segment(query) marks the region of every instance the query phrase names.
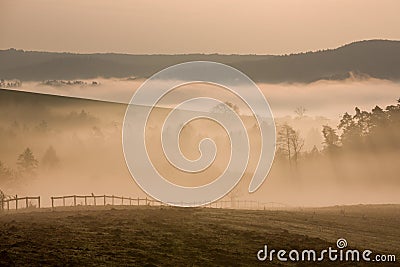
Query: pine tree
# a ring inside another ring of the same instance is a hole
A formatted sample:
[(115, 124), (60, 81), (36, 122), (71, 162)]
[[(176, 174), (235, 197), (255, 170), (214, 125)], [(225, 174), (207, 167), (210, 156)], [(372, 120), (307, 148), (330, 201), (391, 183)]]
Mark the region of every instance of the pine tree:
[(30, 148), (26, 148), (24, 152), (18, 156), (17, 164), (19, 167), (21, 172), (29, 174), (33, 174), (35, 170), (36, 170), (38, 166), (38, 162), (34, 156), (33, 153)]

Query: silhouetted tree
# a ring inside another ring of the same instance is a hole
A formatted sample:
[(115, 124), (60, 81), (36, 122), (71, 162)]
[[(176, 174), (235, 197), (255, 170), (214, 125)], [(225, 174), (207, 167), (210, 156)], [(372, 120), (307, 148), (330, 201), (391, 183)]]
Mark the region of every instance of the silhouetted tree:
[(397, 102), (397, 105), (391, 105), (386, 107), (386, 111), (388, 115), (388, 117), (389, 123), (393, 125), (394, 123), (396, 126), (400, 126), (400, 97)]
[(18, 156), (17, 164), (19, 167), (21, 172), (22, 172), (26, 174), (34, 174), (34, 172), (37, 168), (38, 166), (38, 162), (34, 156), (30, 148), (26, 148), (24, 152)]
[(351, 115), (346, 112), (341, 119), (339, 124), (338, 129), (342, 131), (340, 138), (343, 147), (348, 148), (355, 148), (359, 147), (359, 143), (361, 142), (362, 131), (359, 126)]
[(355, 115), (353, 116), (347, 113), (344, 114), (337, 128), (342, 131), (340, 138), (340, 140), (344, 149), (363, 150), (383, 151), (383, 150), (399, 148), (400, 146), (400, 136), (399, 132), (400, 128), (400, 104), (399, 102), (395, 105), (387, 106), (385, 110), (377, 106), (370, 112), (362, 111), (358, 108), (355, 108)]
[(393, 149), (400, 148), (400, 97), (397, 102), (397, 105), (393, 105), (387, 106), (385, 110), (386, 110), (388, 123), (393, 130), (394, 131), (390, 131), (391, 139), (395, 139), (395, 143), (394, 141), (391, 146)]
[(359, 136), (360, 134), (359, 143), (365, 143), (366, 141), (366, 137), (368, 134), (371, 128), (371, 118), (370, 114), (366, 111), (361, 111), (357, 106), (355, 109), (355, 114), (353, 117), (354, 122), (358, 131)]
[(293, 153), (292, 148), (290, 142), (290, 137), (293, 133), (294, 131), (289, 125), (285, 124), (283, 126), (279, 127), (279, 129), (277, 133), (277, 140), (278, 152), (286, 157), (289, 161), (291, 163)]
[(288, 160), (290, 164), (294, 161), (297, 164), (300, 154), (304, 144), (304, 141), (300, 136), (299, 132), (294, 130), (292, 127), (287, 124), (285, 124), (278, 128), (277, 137), (278, 153), (282, 153)]
[(324, 125), (322, 131), (322, 132), (324, 139), (323, 143), (324, 145), (324, 150), (329, 153), (331, 154), (336, 152), (338, 150), (339, 146), (339, 137), (336, 132), (333, 128), (327, 125)]

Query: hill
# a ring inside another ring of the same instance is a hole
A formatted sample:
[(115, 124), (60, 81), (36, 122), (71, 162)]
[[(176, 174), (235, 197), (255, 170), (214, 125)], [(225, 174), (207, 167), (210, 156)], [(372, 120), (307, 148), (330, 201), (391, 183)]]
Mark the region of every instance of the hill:
[(258, 82), (267, 82), (271, 83), (292, 82), (308, 83), (322, 79), (339, 80), (347, 78), (351, 75), (371, 77), (396, 81), (400, 80), (400, 41), (378, 40), (370, 40), (351, 43), (335, 49), (279, 56), (263, 55), (222, 55), (216, 54), (154, 55), (135, 55), (110, 53), (100, 54), (84, 54), (39, 52), (10, 49), (0, 51), (0, 78), (7, 79), (19, 79), (23, 81), (37, 81), (49, 79), (89, 79), (101, 76), (106, 78), (113, 77), (121, 78), (126, 77), (138, 77), (145, 78), (166, 67), (179, 63), (197, 60), (204, 60), (220, 62), (233, 66), (244, 72), (254, 80)]

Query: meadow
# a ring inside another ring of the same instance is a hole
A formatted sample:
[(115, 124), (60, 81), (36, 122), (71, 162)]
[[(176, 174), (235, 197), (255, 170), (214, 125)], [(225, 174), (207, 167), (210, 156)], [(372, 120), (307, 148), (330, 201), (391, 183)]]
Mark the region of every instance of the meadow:
[[(257, 252), (267, 243), (269, 248), (291, 250), (313, 249), (317, 251), (331, 247), (336, 248), (336, 239), (345, 238), (348, 243), (348, 248), (361, 250), (370, 249), (375, 254), (392, 254), (399, 258), (400, 254), (400, 205), (359, 205), (357, 206), (338, 206), (327, 208), (316, 208), (277, 210), (240, 210), (205, 208), (141, 207), (102, 208), (91, 210), (48, 210), (4, 214), (0, 215), (0, 266), (133, 266), (266, 266), (314, 266), (316, 262), (281, 262), (276, 260), (263, 262), (257, 260)], [(317, 265), (324, 266), (400, 266), (395, 263), (331, 262), (325, 260)]]

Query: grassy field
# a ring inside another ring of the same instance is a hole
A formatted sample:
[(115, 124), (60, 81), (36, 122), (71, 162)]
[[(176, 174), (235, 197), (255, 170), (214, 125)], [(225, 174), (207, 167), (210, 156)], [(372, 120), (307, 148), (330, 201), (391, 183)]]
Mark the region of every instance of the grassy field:
[(390, 264), (386, 263), (374, 264), (347, 262), (323, 262), (318, 265), (333, 266), (400, 266), (400, 205), (375, 205), (373, 206), (351, 206), (311, 209), (303, 209), (274, 211), (270, 210), (260, 211), (199, 208), (141, 207), (127, 209), (116, 209), (30, 212), (0, 215), (0, 266), (122, 266), (255, 266), (314, 266), (316, 263), (298, 262), (258, 262), (256, 253), (266, 244), (273, 249), (298, 250), (309, 249), (322, 250), (331, 246), (336, 249), (336, 239), (345, 237), (350, 248), (369, 249), (376, 253), (396, 254), (397, 263)]

